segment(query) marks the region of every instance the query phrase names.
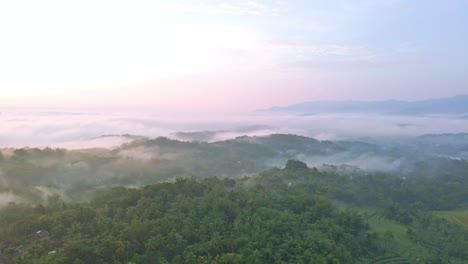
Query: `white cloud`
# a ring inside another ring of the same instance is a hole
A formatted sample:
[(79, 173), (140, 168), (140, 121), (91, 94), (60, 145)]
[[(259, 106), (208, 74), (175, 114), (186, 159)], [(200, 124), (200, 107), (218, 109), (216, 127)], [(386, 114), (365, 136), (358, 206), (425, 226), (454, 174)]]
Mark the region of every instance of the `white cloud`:
[(347, 0), (339, 0), (338, 2), (338, 6), (342, 9), (349, 12), (366, 12), (371, 11), (377, 8), (387, 8), (393, 6), (402, 2), (402, 0), (355, 0), (351, 1)]
[(211, 15), (258, 15), (267, 11), (268, 10), (266, 6), (255, 1), (207, 1), (200, 3), (195, 3), (192, 1), (176, 1), (165, 4), (165, 8), (175, 12), (190, 13), (202, 14)]
[[(162, 118), (146, 113), (94, 113), (86, 112), (72, 114), (65, 112), (50, 113), (37, 111), (7, 111), (0, 115), (0, 147), (43, 147), (47, 146), (71, 148), (114, 147), (131, 140), (131, 138), (115, 136), (99, 137), (103, 135), (115, 135), (130, 134), (154, 138), (160, 136), (172, 137), (175, 132), (186, 131), (225, 131), (217, 134), (215, 140), (223, 140), (245, 135), (256, 136), (262, 136), (274, 133), (290, 133), (314, 137), (321, 139), (339, 139), (359, 137), (389, 137), (412, 136), (430, 133), (449, 133), (466, 131), (468, 126), (468, 120), (451, 118), (367, 115), (324, 115), (310, 116), (258, 115), (250, 114), (216, 117), (214, 115), (203, 118), (196, 116), (174, 119)], [(262, 124), (273, 128), (244, 132), (238, 132), (236, 128), (255, 125)], [(404, 127), (398, 124), (411, 124)]]

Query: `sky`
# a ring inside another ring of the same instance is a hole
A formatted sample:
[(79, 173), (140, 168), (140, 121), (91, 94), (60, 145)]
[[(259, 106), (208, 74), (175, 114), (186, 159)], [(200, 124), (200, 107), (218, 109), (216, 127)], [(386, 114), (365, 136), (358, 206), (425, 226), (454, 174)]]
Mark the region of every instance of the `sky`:
[(414, 100), (468, 93), (468, 0), (329, 0), (325, 1), (305, 0), (230, 0), (166, 0), (88, 0), (74, 1), (54, 0), (32, 1), (18, 0), (14, 1), (0, 0), (0, 106), (63, 107), (98, 107), (118, 109), (148, 108), (164, 111), (250, 111), (255, 109), (315, 100), (372, 100), (395, 99)]

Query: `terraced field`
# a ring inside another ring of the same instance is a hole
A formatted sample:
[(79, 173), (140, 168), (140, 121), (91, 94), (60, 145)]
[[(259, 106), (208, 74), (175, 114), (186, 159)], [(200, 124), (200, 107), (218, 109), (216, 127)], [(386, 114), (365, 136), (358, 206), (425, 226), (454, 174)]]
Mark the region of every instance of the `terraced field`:
[(421, 263), (425, 262), (423, 260), (429, 256), (429, 252), (420, 245), (410, 240), (407, 234), (408, 227), (394, 221), (388, 219), (383, 216), (383, 211), (369, 208), (365, 210), (367, 217), (366, 219), (372, 230), (376, 232), (381, 237), (385, 239), (387, 244), (387, 247), (391, 249), (392, 253), (386, 254), (375, 259), (370, 263), (385, 264)]
[(466, 230), (468, 231), (468, 210), (464, 210), (466, 211), (442, 211), (434, 212), (435, 215), (439, 217), (443, 218), (462, 227)]
[(411, 261), (400, 256), (396, 254), (392, 254), (384, 256), (375, 259), (370, 263), (374, 264), (409, 264), (413, 263)]

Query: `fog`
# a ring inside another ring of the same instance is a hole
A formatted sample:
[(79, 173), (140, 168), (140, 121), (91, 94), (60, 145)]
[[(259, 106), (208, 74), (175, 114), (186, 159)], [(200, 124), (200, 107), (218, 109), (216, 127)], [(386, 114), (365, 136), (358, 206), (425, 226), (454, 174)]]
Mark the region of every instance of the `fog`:
[(200, 140), (196, 137), (192, 138), (190, 134), (181, 137), (177, 132), (206, 133), (201, 140), (210, 142), (226, 140), (245, 135), (252, 136), (263, 136), (276, 133), (294, 134), (307, 136), (322, 140), (338, 140), (375, 137), (380, 138), (388, 138), (411, 137), (425, 134), (456, 133), (468, 131), (468, 120), (457, 116), (405, 116), (361, 115), (357, 114), (304, 116), (259, 114), (255, 113), (238, 115), (230, 114), (225, 116), (219, 115), (190, 116), (169, 118), (160, 117), (159, 113), (142, 112), (136, 113), (102, 112), (54, 110), (55, 111), (37, 109), (31, 110), (7, 110), (2, 111), (0, 118), (0, 147), (58, 147), (71, 149), (116, 147), (133, 140), (139, 136), (152, 138), (163, 136), (183, 140)]
[(20, 202), (22, 199), (14, 194), (10, 192), (5, 192), (7, 193), (0, 193), (0, 208), (12, 202)]
[(334, 155), (326, 156), (313, 156), (299, 155), (295, 158), (307, 163), (309, 167), (315, 167), (320, 168), (324, 165), (336, 165), (334, 166), (347, 165), (371, 172), (381, 172), (404, 173), (409, 171), (407, 161), (405, 157), (393, 157), (382, 155), (377, 155), (376, 153), (368, 152), (356, 154), (356, 153), (345, 151), (347, 152), (338, 153)]
[[(273, 167), (282, 168), (289, 159), (297, 159), (321, 170), (354, 176), (369, 173), (392, 173), (400, 177), (411, 177), (417, 175), (430, 176), (448, 172), (454, 175), (463, 173), (468, 145), (467, 134), (440, 134), (468, 132), (468, 120), (452, 116), (398, 116), (349, 114), (345, 115), (315, 115), (303, 116), (254, 114), (163, 118), (156, 114), (147, 112), (129, 113), (80, 111), (6, 110), (0, 117), (0, 208), (11, 202), (47, 202), (49, 196), (57, 196), (70, 201), (88, 199), (90, 194), (97, 190), (117, 186), (133, 187), (173, 180), (181, 176), (188, 176), (200, 179), (208, 177), (239, 177), (255, 175)], [(25, 146), (41, 148), (17, 149)]]

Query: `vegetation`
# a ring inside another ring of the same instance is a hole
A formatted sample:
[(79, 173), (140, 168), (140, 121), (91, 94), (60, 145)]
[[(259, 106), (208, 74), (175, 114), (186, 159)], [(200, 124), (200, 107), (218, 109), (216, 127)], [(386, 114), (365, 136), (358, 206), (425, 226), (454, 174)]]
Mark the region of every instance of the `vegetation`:
[[(198, 179), (213, 177), (232, 177), (237, 178), (254, 175), (273, 167), (284, 166), (287, 160), (299, 159), (315, 165), (322, 171), (353, 177), (370, 173), (376, 177), (389, 176), (389, 184), (401, 184), (403, 178), (415, 182), (426, 181), (430, 183), (434, 181), (451, 184), (451, 188), (466, 188), (455, 183), (468, 172), (468, 161), (452, 159), (443, 155), (459, 155), (455, 152), (437, 152), (430, 143), (433, 137), (427, 136), (404, 145), (385, 143), (371, 143), (351, 141), (320, 141), (310, 138), (292, 135), (273, 135), (265, 137), (240, 137), (236, 139), (212, 143), (200, 142), (184, 142), (166, 138), (146, 139), (139, 139), (115, 149), (99, 149), (77, 150), (25, 148), (0, 150), (0, 206), (2, 203), (2, 192), (28, 202), (46, 201), (48, 196), (55, 194), (66, 200), (86, 200), (94, 191), (115, 186), (142, 186), (172, 180), (180, 176), (192, 176)], [(437, 149), (458, 149), (462, 155), (468, 147), (466, 143), (450, 136), (435, 138)], [(433, 190), (439, 199), (446, 199), (444, 205), (434, 210), (442, 210), (448, 204), (456, 205), (459, 197), (451, 196), (452, 192), (442, 193)], [(387, 192), (391, 190), (382, 186), (381, 191)], [(426, 189), (428, 184), (419, 185)], [(454, 142), (459, 143), (453, 148)], [(431, 204), (432, 198), (426, 203)], [(423, 188), (422, 192), (429, 191)]]
[(442, 211), (438, 212), (435, 212), (435, 215), (439, 217), (443, 218), (455, 224), (459, 225), (463, 228), (468, 231), (468, 211)]
[[(98, 196), (88, 204), (74, 205), (56, 204), (52, 206), (26, 209), (25, 216), (12, 220), (2, 215), (2, 224), (6, 227), (1, 237), (23, 237), (29, 243), (23, 257), (15, 258), (18, 263), (184, 263), (339, 263), (361, 262), (373, 257), (380, 250), (377, 237), (371, 233), (363, 218), (353, 211), (340, 212), (324, 198), (282, 188), (267, 190), (261, 184), (247, 189), (241, 182), (212, 178), (199, 182), (193, 179), (179, 179), (175, 182), (148, 186), (138, 190), (116, 188)], [(28, 240), (28, 235), (38, 230), (51, 230), (52, 239)], [(22, 208), (11, 205), (6, 210), (7, 216)]]
[[(48, 206), (34, 206), (11, 204), (3, 209), (0, 219), (1, 227), (0, 236), (11, 244), (24, 246), (24, 253), (9, 252), (9, 261), (20, 263), (464, 263), (468, 258), (468, 233), (459, 226), (432, 214), (431, 209), (447, 206), (443, 201), (433, 206), (425, 202), (432, 193), (421, 191), (432, 186), (414, 188), (412, 180), (402, 185), (401, 179), (383, 175), (363, 175), (354, 178), (308, 168), (303, 162), (289, 161), (284, 169), (272, 169), (252, 178), (232, 179), (207, 178), (203, 180), (179, 177), (172, 183), (163, 183), (136, 189), (117, 187), (107, 191), (97, 193), (90, 202), (75, 204), (62, 202), (58, 197), (50, 197)], [(42, 238), (33, 236), (39, 230), (50, 232), (50, 237)], [(438, 185), (441, 193), (447, 191), (446, 186)], [(384, 187), (391, 191), (383, 192)]]
[[(70, 151), (59, 149), (2, 149), (0, 158), (0, 263), (281, 263), (466, 263), (468, 259), (468, 231), (466, 227), (468, 198), (468, 162), (463, 159), (452, 159), (441, 154), (419, 155), (412, 147), (358, 142), (330, 142), (289, 135), (273, 135), (268, 137), (245, 137), (215, 143), (187, 142), (158, 138), (153, 140), (141, 139), (113, 150), (101, 149)], [(377, 155), (398, 162), (397, 168), (380, 170), (364, 169), (350, 165), (323, 165), (311, 168), (294, 157), (302, 157), (307, 160), (354, 156), (366, 157), (371, 163)], [(421, 149), (432, 148), (428, 136), (420, 139)], [(270, 167), (282, 161), (283, 169)], [(459, 139), (451, 137), (447, 144), (452, 144)], [(439, 147), (445, 140), (437, 137)]]

